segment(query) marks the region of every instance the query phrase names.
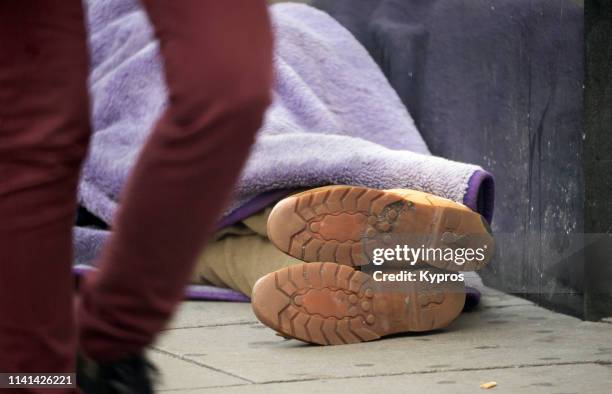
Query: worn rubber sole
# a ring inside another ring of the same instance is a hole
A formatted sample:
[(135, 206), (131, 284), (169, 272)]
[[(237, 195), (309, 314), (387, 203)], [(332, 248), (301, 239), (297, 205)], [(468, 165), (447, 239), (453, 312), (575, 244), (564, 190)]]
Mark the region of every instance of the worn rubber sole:
[(282, 251), (305, 262), (323, 261), (352, 266), (362, 266), (372, 261), (374, 249), (399, 247), (452, 249), (481, 248), (481, 260), (474, 257), (471, 261), (461, 262), (447, 259), (435, 253), (420, 259), (415, 264), (425, 263), (438, 268), (454, 271), (473, 271), (483, 268), (492, 258), (494, 251), (494, 240), (486, 220), (480, 215), (461, 204), (426, 193), (407, 189), (381, 190), (349, 186), (329, 186), (310, 190), (283, 199), (273, 209), (269, 217), (267, 230), (270, 240)]
[(385, 282), (377, 282), (370, 276), (347, 266), (333, 263), (310, 263), (287, 267), (264, 276), (255, 284), (252, 295), (252, 306), (256, 316), (264, 324), (283, 336), (321, 345), (337, 345), (376, 340), (384, 336), (398, 333), (431, 331), (445, 327), (461, 313), (465, 300), (464, 283), (454, 281), (437, 284), (409, 282), (402, 284), (402, 291), (385, 291)]

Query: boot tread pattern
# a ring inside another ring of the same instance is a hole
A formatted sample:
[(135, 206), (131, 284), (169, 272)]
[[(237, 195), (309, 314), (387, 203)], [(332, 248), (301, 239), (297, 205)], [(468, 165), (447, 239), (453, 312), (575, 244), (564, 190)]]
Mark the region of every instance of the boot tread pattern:
[(286, 276), (277, 272), (273, 273), (277, 290), (286, 296), (286, 305), (278, 311), (276, 323), (281, 332), (310, 343), (325, 345), (347, 344), (372, 340), (380, 337), (370, 327), (376, 320), (371, 312), (373, 292), (369, 286), (372, 280), (369, 276), (346, 266), (329, 263), (314, 263), (288, 267)]
[(386, 292), (368, 275), (350, 267), (333, 263), (307, 263), (284, 268), (261, 278), (253, 292), (253, 308), (259, 320), (283, 336), (321, 345), (334, 345), (354, 343), (374, 340), (386, 335), (403, 332), (421, 332), (445, 327), (461, 313), (465, 297), (462, 283), (450, 283), (431, 288), (424, 288), (421, 284), (408, 285), (404, 292), (392, 291)]
[[(417, 191), (387, 191), (351, 186), (333, 186), (313, 190), (289, 197), (282, 204), (291, 204), (290, 210), (283, 210), (282, 214), (272, 211), (268, 225), (281, 227), (270, 239), (285, 253), (307, 262), (327, 261), (350, 266), (362, 266), (372, 261), (372, 251), (377, 248), (393, 248), (397, 245), (406, 244), (413, 247), (450, 248), (481, 247), (484, 243), (493, 246), (493, 240), (478, 214), (454, 202)], [(456, 265), (453, 261), (422, 261), (438, 268), (455, 271), (477, 270), (487, 264), (492, 254), (492, 249), (483, 262), (473, 261), (463, 266)], [(417, 244), (413, 239), (405, 239), (416, 234), (422, 235)]]

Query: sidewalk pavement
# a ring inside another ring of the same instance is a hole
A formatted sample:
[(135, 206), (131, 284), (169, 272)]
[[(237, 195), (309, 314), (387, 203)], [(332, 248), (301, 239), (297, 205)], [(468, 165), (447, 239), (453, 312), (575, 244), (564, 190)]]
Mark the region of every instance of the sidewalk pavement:
[[(481, 306), (477, 311), (461, 315), (448, 329), (429, 334), (405, 335), (362, 344), (323, 347), (308, 345), (295, 340), (285, 340), (258, 322), (251, 311), (250, 304), (215, 302), (185, 302), (174, 321), (151, 351), (151, 357), (161, 370), (162, 381), (158, 389), (163, 392), (198, 393), (298, 393), (306, 392), (346, 393), (479, 393), (612, 393), (612, 319), (599, 323), (587, 322), (538, 307), (529, 301), (486, 288)], [(497, 381), (497, 386), (487, 390), (479, 387), (482, 382)]]

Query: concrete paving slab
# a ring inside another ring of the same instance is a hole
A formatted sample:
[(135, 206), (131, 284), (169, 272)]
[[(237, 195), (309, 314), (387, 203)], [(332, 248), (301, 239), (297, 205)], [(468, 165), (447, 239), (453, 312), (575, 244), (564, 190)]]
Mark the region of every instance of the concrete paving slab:
[(216, 326), (253, 323), (257, 321), (251, 310), (250, 303), (188, 301), (182, 304), (175, 317), (168, 327), (169, 329), (178, 328)]
[(153, 363), (159, 367), (161, 371), (161, 379), (158, 386), (158, 390), (177, 390), (195, 388), (215, 387), (232, 385), (249, 383), (248, 381), (199, 365), (192, 361), (183, 360), (174, 355), (170, 355), (156, 351), (150, 351), (149, 356)]
[(478, 289), (483, 295), (481, 306), (484, 307), (502, 307), (520, 305), (533, 305), (533, 302), (527, 300), (513, 295), (502, 292), (484, 285), (478, 273), (474, 272), (464, 272), (466, 285)]
[[(604, 365), (584, 364), (582, 365), (568, 365), (450, 372), (340, 379), (264, 384), (255, 384), (221, 388), (180, 391), (185, 394), (199, 392), (219, 392), (231, 394), (250, 393), (303, 393), (307, 392), (324, 393), (368, 393), (387, 392), (455, 394), (470, 393), (515, 394), (576, 394), (581, 393), (608, 394), (612, 385), (612, 367)], [(489, 381), (497, 381), (497, 386), (489, 390), (480, 389), (479, 384)]]
[(464, 314), (446, 330), (428, 335), (408, 335), (362, 344), (328, 347), (311, 346), (294, 340), (283, 340), (259, 323), (169, 330), (156, 347), (162, 350), (258, 383), (412, 373), (425, 373), (510, 367), (592, 362), (612, 362), (612, 328), (609, 324), (585, 322), (528, 304), (501, 308), (485, 308), (469, 314)]
[(483, 295), (481, 303), (479, 308), (503, 308), (511, 306), (531, 305), (535, 305), (534, 303), (525, 299), (512, 295), (508, 294), (495, 290), (487, 288), (487, 290), (483, 291)]

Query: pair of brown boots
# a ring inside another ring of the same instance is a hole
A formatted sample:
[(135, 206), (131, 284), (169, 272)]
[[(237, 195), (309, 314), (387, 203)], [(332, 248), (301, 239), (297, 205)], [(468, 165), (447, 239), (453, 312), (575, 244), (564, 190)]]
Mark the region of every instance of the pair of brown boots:
[(284, 268), (263, 277), (254, 285), (252, 296), (253, 310), (260, 321), (284, 336), (322, 345), (346, 344), (374, 340), (387, 335), (403, 332), (422, 332), (445, 327), (461, 313), (465, 300), (465, 287), (460, 272), (478, 270), (488, 263), (494, 252), (494, 242), (489, 226), (481, 216), (461, 204), (426, 193), (406, 189), (380, 190), (349, 186), (328, 186), (293, 195), (279, 202), (272, 211), (268, 220), (268, 237), (280, 250), (307, 263)]

